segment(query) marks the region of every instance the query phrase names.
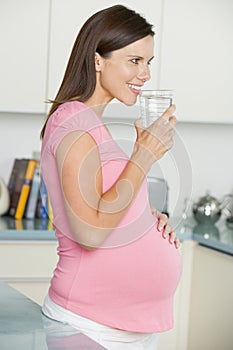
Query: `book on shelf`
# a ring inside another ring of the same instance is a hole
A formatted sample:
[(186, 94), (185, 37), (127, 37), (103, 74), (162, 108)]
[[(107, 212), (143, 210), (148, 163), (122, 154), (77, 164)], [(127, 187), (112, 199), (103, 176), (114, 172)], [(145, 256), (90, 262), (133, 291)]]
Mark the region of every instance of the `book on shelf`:
[(43, 177), (41, 177), (40, 190), (40, 200), (41, 198), (40, 205), (40, 211), (39, 215), (41, 219), (47, 219), (48, 217), (48, 194), (46, 186), (44, 182)]
[(46, 227), (49, 231), (54, 229), (53, 224), (53, 212), (49, 196), (47, 190), (46, 186), (43, 180), (43, 177), (41, 176), (40, 188), (39, 193), (36, 209), (36, 217), (40, 219), (41, 227), (42, 228)]
[(41, 181), (41, 175), (39, 162), (37, 162), (34, 173), (32, 181), (31, 188), (29, 195), (29, 196), (25, 210), (24, 217), (28, 219), (33, 219), (35, 218), (36, 210), (39, 194), (40, 185)]
[(29, 219), (38, 218), (42, 220), (48, 220), (49, 229), (52, 229), (53, 214), (46, 187), (41, 175), (40, 164), (38, 160), (24, 158), (20, 159), (16, 158), (13, 165), (8, 184), (8, 187), (10, 195), (10, 208), (7, 214), (20, 221), (22, 218)]
[(12, 197), (12, 195), (14, 190), (15, 180), (19, 170), (20, 160), (21, 159), (14, 159), (14, 161), (12, 169), (8, 183), (8, 189), (10, 197), (11, 199)]
[(20, 194), (16, 210), (15, 215), (15, 219), (22, 219), (24, 214), (25, 209), (29, 195), (30, 190), (35, 169), (37, 162), (37, 161), (33, 159), (29, 159), (28, 162), (26, 171), (25, 175)]
[(49, 196), (48, 197), (48, 228), (49, 230), (53, 230), (54, 229), (53, 224), (54, 217), (52, 208)]
[(13, 217), (15, 216), (16, 210), (17, 208), (20, 195), (24, 181), (25, 176), (29, 160), (30, 159), (21, 158), (23, 159), (15, 159), (13, 166), (8, 184), (8, 187), (10, 195), (10, 204), (8, 214), (9, 215)]

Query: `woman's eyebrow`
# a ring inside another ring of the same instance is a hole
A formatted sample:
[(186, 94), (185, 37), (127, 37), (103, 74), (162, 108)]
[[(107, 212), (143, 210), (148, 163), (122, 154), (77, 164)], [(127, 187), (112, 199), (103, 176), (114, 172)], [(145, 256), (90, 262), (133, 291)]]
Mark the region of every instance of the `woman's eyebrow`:
[[(140, 59), (144, 59), (144, 57), (137, 55), (129, 55), (126, 57), (132, 57)], [(154, 56), (153, 56), (147, 61), (149, 62), (153, 60), (154, 58)]]
[(137, 58), (142, 59), (144, 58), (138, 55), (134, 55), (130, 54), (132, 55), (128, 55), (128, 57), (136, 57)]

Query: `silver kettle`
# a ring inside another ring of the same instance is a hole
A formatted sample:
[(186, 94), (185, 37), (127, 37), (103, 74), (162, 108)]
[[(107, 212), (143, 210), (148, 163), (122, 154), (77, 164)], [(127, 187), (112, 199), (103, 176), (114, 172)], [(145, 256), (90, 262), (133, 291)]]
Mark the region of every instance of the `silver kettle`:
[(225, 208), (229, 201), (232, 197), (232, 195), (226, 195), (221, 202), (214, 197), (207, 193), (207, 194), (199, 199), (197, 203), (194, 203), (193, 208), (193, 213), (196, 220), (200, 223), (210, 223), (212, 224), (218, 221), (222, 213), (222, 210)]

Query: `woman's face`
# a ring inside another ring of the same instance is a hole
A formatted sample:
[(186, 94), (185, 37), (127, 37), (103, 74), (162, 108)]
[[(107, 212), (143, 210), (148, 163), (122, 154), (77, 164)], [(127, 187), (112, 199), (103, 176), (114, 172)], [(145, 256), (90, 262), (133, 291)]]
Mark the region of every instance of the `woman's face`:
[(109, 102), (114, 98), (127, 105), (131, 105), (135, 104), (138, 96), (145, 82), (150, 79), (150, 63), (153, 58), (154, 42), (153, 36), (149, 35), (120, 49), (112, 52), (110, 58), (104, 58), (97, 54), (96, 55), (96, 61), (97, 81), (95, 95), (98, 96), (98, 102), (104, 104)]

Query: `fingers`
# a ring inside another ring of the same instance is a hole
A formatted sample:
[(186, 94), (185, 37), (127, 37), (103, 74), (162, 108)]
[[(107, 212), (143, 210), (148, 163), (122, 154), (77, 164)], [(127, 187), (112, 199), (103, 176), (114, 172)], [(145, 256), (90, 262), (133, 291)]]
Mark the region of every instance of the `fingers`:
[(174, 113), (176, 109), (176, 107), (173, 103), (171, 106), (170, 104), (170, 108), (169, 106), (164, 113), (163, 113), (161, 117), (165, 119), (169, 119)]
[[(167, 215), (165, 214), (160, 213), (158, 222), (158, 230), (161, 231), (168, 226), (168, 222), (169, 220)], [(165, 234), (164, 232), (166, 231), (164, 230), (163, 234)]]
[(155, 215), (158, 219), (159, 214), (160, 214), (156, 208), (152, 207), (151, 206), (151, 211), (152, 215)]
[(170, 244), (174, 244), (177, 249), (178, 249), (180, 245), (180, 241), (175, 232), (170, 224), (169, 220), (166, 214), (161, 214), (159, 218), (158, 226), (158, 230), (161, 231), (163, 230), (162, 235), (165, 240), (168, 236), (168, 239)]
[(175, 105), (171, 105), (162, 115), (160, 118), (162, 123), (169, 123), (170, 125), (170, 126), (174, 127), (176, 125), (177, 121), (175, 116), (173, 115), (176, 109), (176, 106)]
[[(170, 244), (174, 244), (177, 249), (178, 249), (180, 245), (180, 241), (178, 237), (177, 236), (175, 231), (172, 231), (168, 232), (168, 234), (166, 229), (164, 230), (165, 232), (163, 235), (164, 238), (168, 237), (169, 242)], [(167, 230), (169, 231), (169, 229)]]
[(136, 129), (142, 129), (143, 127), (142, 123), (142, 119), (140, 118), (141, 119), (137, 119), (134, 123)]
[(177, 120), (175, 116), (171, 116), (169, 119), (169, 122), (172, 127), (173, 127), (177, 124)]
[(180, 241), (178, 237), (176, 237), (174, 241), (175, 247), (178, 249), (180, 246)]
[(134, 123), (136, 131), (136, 149), (141, 151), (142, 150), (145, 152), (149, 152), (153, 159), (153, 161), (158, 160), (168, 151), (173, 147), (174, 137), (175, 131), (174, 127), (176, 124), (176, 117), (172, 114), (175, 110), (175, 105), (171, 105), (163, 114), (163, 115), (155, 120), (152, 124), (145, 128), (142, 124), (142, 119), (139, 119)]

